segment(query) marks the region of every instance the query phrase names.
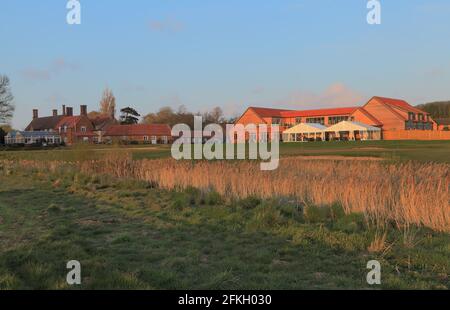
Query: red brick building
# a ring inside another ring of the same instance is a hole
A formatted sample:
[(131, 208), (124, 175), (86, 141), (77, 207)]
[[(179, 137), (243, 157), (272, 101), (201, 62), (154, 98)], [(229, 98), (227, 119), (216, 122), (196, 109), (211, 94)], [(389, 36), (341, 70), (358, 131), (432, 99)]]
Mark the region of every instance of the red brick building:
[(67, 107), (63, 105), (61, 114), (58, 114), (58, 110), (53, 110), (52, 116), (40, 117), (37, 109), (33, 109), (33, 119), (24, 131), (50, 131), (59, 133), (63, 142), (70, 145), (79, 142), (92, 142), (95, 135), (93, 131), (94, 127), (91, 120), (87, 117), (87, 105), (80, 105), (80, 114), (76, 116), (73, 113), (73, 107)]
[[(380, 97), (374, 97), (361, 107), (349, 107), (300, 111), (251, 107), (247, 109), (241, 117), (237, 120), (236, 124), (264, 124), (268, 125), (275, 124), (280, 125), (280, 133), (292, 127), (301, 123), (314, 123), (323, 125), (328, 127), (343, 121), (350, 121), (357, 122), (376, 127), (382, 129), (382, 136), (388, 139), (415, 139), (441, 139), (447, 136), (437, 132), (439, 129), (436, 123), (428, 113), (414, 107), (403, 100)], [(408, 132), (408, 135), (402, 135), (401, 132)]]
[(167, 144), (172, 142), (171, 129), (168, 125), (162, 124), (135, 124), (131, 125), (113, 125), (108, 127), (103, 135), (103, 141), (129, 143), (157, 144)]

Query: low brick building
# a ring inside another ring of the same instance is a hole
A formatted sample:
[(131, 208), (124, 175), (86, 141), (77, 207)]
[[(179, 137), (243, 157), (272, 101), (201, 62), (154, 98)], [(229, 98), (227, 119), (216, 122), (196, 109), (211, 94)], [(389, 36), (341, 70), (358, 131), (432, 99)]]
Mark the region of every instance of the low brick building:
[(134, 124), (132, 125), (113, 125), (108, 127), (103, 135), (103, 141), (106, 142), (136, 143), (147, 144), (165, 144), (172, 143), (171, 129), (168, 125), (162, 124)]

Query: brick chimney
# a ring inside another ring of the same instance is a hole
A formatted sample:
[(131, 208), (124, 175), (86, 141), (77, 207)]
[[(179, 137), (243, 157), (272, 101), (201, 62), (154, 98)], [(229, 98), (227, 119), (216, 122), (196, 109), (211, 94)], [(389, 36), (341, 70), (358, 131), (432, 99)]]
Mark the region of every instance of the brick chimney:
[(73, 108), (71, 107), (67, 107), (66, 110), (66, 116), (73, 116)]
[(80, 115), (85, 116), (87, 116), (87, 106), (85, 105), (80, 105)]
[(53, 116), (55, 116), (53, 117), (58, 116), (58, 110), (57, 109), (53, 109)]
[(62, 115), (65, 116), (66, 114), (66, 106), (64, 105), (62, 105)]
[(37, 109), (33, 109), (33, 119), (37, 119), (38, 117), (38, 110)]

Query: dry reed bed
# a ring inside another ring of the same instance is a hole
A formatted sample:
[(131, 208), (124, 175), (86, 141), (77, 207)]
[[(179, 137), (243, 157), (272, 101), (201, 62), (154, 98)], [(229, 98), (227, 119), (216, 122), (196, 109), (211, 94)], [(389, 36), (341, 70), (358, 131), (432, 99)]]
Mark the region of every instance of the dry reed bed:
[(110, 156), (102, 160), (83, 162), (72, 164), (58, 162), (24, 161), (18, 162), (22, 166), (55, 171), (66, 165), (74, 165), (84, 174), (105, 174), (120, 178), (131, 178), (151, 182), (164, 189), (179, 190), (194, 187), (204, 191), (214, 190), (227, 198), (245, 198), (251, 196), (265, 198), (285, 196), (294, 198), (307, 205), (325, 206), (339, 203), (347, 213), (356, 212), (363, 212), (369, 220), (379, 225), (383, 225), (388, 221), (393, 221), (401, 228), (412, 224), (425, 226), (438, 231), (450, 231), (450, 174), (448, 165), (431, 163), (426, 164), (413, 162), (390, 164), (372, 161), (307, 161), (294, 157), (281, 159), (279, 168), (273, 172), (260, 171), (258, 162), (242, 161), (226, 161), (206, 162), (176, 161), (171, 159), (134, 161), (128, 156)]

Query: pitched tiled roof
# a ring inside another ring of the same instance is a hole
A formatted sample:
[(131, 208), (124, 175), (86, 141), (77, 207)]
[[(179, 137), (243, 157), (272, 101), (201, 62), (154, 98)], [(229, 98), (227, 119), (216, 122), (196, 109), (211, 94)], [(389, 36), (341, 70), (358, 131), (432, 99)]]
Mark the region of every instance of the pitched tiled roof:
[(168, 125), (162, 124), (137, 124), (133, 125), (113, 125), (107, 128), (105, 136), (171, 136), (171, 129)]
[(64, 118), (64, 116), (60, 115), (58, 116), (40, 117), (32, 120), (25, 130), (28, 131), (34, 131), (51, 130), (57, 128), (57, 125), (62, 118)]
[(113, 125), (117, 125), (118, 124), (117, 120), (114, 119), (109, 116), (99, 116), (97, 117), (91, 120), (91, 121), (96, 131), (97, 130), (104, 130), (108, 127)]
[(275, 109), (265, 108), (251, 107), (251, 109), (257, 113), (261, 117), (306, 117), (325, 116), (329, 116), (350, 115), (359, 108), (357, 107), (332, 108), (323, 109), (307, 110), (297, 110)]
[(391, 98), (381, 97), (377, 96), (373, 98), (376, 99), (377, 99), (388, 105), (396, 107), (404, 110), (409, 112), (420, 113), (428, 114), (427, 112), (423, 111), (412, 106), (410, 104), (403, 100)]
[(73, 127), (75, 127), (77, 123), (81, 120), (81, 116), (65, 116), (58, 122), (55, 128), (64, 127), (66, 126), (70, 128)]
[(257, 113), (260, 117), (282, 117), (281, 113), (290, 111), (292, 110), (278, 109), (267, 108), (253, 107), (248, 108), (251, 109)]
[(338, 108), (318, 109), (314, 110), (294, 111), (287, 111), (281, 112), (281, 116), (284, 117), (305, 117), (328, 116), (340, 116), (349, 115), (356, 111), (359, 107), (345, 107), (343, 108)]

